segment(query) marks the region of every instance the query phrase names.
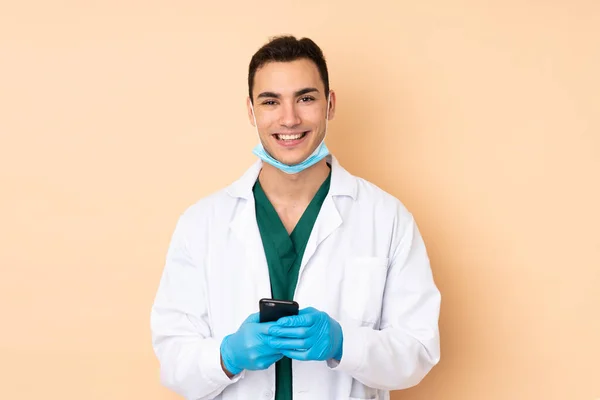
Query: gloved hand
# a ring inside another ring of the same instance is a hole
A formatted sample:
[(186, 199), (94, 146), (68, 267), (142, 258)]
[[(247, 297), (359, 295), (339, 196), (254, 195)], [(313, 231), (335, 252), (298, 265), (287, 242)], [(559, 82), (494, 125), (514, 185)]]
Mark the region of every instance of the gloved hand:
[(235, 375), (239, 374), (242, 370), (259, 370), (266, 369), (271, 365), (284, 357), (279, 351), (268, 346), (266, 337), (269, 328), (273, 326), (275, 322), (263, 323), (259, 323), (259, 313), (255, 313), (250, 315), (240, 326), (236, 333), (226, 336), (223, 340), (220, 347), (222, 361), (224, 366), (231, 374)]
[(318, 361), (333, 359), (340, 361), (342, 357), (343, 343), (343, 333), (340, 324), (326, 313), (310, 307), (299, 311), (298, 316), (281, 317), (268, 331), (269, 336), (267, 342), (269, 346), (280, 351), (285, 356), (293, 359), (305, 361), (309, 360)]

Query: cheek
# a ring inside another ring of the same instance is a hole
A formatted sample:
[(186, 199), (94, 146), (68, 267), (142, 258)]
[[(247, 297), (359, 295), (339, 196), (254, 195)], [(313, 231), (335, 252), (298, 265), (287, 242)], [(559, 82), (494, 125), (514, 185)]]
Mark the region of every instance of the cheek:
[(261, 114), (260, 119), (257, 120), (258, 127), (261, 132), (266, 131), (265, 133), (268, 133), (273, 126), (275, 126), (277, 119), (276, 115), (272, 114), (268, 114), (266, 113), (262, 115)]
[(325, 115), (318, 110), (310, 109), (312, 110), (306, 110), (302, 113), (300, 114), (301, 118), (305, 124), (313, 126), (319, 126), (323, 124), (324, 124)]

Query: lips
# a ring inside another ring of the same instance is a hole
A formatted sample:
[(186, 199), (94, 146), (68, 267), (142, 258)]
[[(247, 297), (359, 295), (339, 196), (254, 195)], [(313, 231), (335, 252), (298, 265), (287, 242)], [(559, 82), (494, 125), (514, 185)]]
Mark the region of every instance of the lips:
[(289, 133), (280, 133), (272, 134), (272, 136), (275, 140), (277, 146), (284, 149), (291, 150), (304, 143), (313, 132), (309, 130), (310, 131), (305, 131)]
[(309, 131), (304, 131), (306, 132), (290, 133), (277, 133), (272, 135), (278, 140), (281, 141), (292, 141), (299, 140), (303, 138), (307, 135)]

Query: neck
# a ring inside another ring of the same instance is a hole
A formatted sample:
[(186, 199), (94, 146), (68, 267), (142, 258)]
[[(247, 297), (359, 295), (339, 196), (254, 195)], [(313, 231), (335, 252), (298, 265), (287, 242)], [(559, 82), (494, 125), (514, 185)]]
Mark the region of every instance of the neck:
[(280, 204), (292, 204), (300, 202), (310, 202), (318, 190), (329, 174), (331, 168), (327, 165), (326, 158), (313, 165), (300, 173), (294, 174), (288, 174), (267, 163), (264, 163), (258, 178), (261, 186), (269, 198), (273, 201)]

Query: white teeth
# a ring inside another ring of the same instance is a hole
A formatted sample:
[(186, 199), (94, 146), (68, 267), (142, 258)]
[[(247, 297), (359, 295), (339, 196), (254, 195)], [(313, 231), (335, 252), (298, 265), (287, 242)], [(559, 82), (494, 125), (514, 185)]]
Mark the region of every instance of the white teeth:
[(287, 135), (279, 134), (277, 135), (280, 140), (296, 140), (301, 138), (303, 134), (304, 133), (299, 133), (301, 134)]

